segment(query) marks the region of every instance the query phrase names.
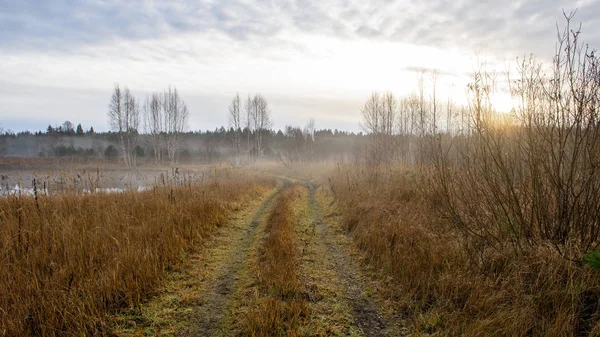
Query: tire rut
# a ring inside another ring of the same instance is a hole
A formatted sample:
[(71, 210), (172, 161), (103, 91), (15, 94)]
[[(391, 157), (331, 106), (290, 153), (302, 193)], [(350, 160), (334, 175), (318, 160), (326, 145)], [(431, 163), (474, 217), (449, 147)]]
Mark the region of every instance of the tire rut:
[(226, 249), (224, 262), (215, 262), (221, 265), (209, 280), (201, 294), (192, 318), (194, 324), (179, 331), (174, 335), (183, 337), (194, 336), (213, 336), (220, 331), (222, 322), (226, 315), (229, 297), (236, 291), (236, 283), (239, 278), (239, 274), (249, 257), (251, 249), (256, 243), (259, 226), (273, 202), (280, 193), (289, 186), (289, 181), (283, 180), (282, 186), (265, 200), (260, 205), (253, 213), (244, 220), (232, 238), (222, 238), (213, 244), (207, 251), (208, 255), (216, 249)]
[(336, 236), (341, 234), (335, 232), (331, 226), (326, 226), (324, 219), (322, 208), (315, 196), (316, 187), (313, 183), (304, 181), (309, 190), (309, 211), (313, 218), (313, 225), (315, 229), (315, 235), (320, 235), (319, 240), (325, 244), (327, 248), (328, 257), (332, 262), (332, 267), (341, 283), (345, 296), (345, 300), (353, 311), (354, 323), (362, 332), (365, 336), (389, 336), (386, 332), (387, 325), (385, 320), (378, 314), (377, 305), (364, 293), (367, 288), (367, 281), (362, 274), (358, 265), (345, 251), (343, 242), (336, 240)]

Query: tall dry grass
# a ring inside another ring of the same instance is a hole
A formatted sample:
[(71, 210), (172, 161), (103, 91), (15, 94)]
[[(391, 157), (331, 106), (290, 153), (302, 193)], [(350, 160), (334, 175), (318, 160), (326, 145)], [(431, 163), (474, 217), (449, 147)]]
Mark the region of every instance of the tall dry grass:
[(256, 306), (247, 315), (243, 332), (243, 336), (297, 336), (302, 320), (308, 316), (308, 306), (304, 295), (304, 288), (298, 277), (299, 260), (296, 233), (294, 227), (296, 222), (294, 208), (294, 204), (299, 198), (298, 190), (304, 188), (298, 184), (294, 184), (278, 197), (267, 220), (266, 236), (260, 249), (259, 268), (259, 281), (262, 295)]
[(405, 168), (380, 170), (378, 180), (370, 179), (367, 171), (356, 168), (339, 168), (330, 180), (330, 187), (342, 214), (345, 227), (360, 248), (365, 251), (371, 263), (379, 267), (385, 275), (392, 277), (391, 287), (380, 290), (394, 302), (396, 310), (412, 321), (413, 334), (430, 333), (449, 336), (600, 336), (600, 275), (598, 271), (566, 259), (549, 245), (539, 245), (518, 256), (508, 245), (504, 250), (481, 250), (481, 241), (469, 239), (447, 220), (439, 216), (440, 201), (435, 189), (426, 188), (421, 175)]
[(110, 194), (79, 194), (71, 193), (46, 196), (0, 198), (0, 336), (43, 336), (110, 335), (110, 329), (106, 319), (108, 313), (119, 308), (140, 308), (140, 304), (155, 290), (163, 275), (174, 267), (200, 242), (205, 239), (237, 209), (275, 185), (274, 178), (244, 177), (240, 175), (199, 184), (174, 187), (166, 186), (143, 192), (129, 192)]

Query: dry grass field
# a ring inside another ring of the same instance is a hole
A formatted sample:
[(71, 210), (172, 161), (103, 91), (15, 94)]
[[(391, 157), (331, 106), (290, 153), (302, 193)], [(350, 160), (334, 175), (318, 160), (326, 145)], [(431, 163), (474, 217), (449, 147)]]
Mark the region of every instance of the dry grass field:
[(568, 260), (548, 245), (540, 245), (519, 256), (508, 246), (501, 250), (481, 249), (486, 244), (465, 236), (439, 211), (441, 202), (434, 188), (430, 188), (419, 173), (400, 167), (381, 172), (378, 181), (374, 182), (366, 172), (355, 168), (340, 168), (331, 181), (331, 190), (336, 199), (346, 229), (358, 247), (368, 255), (368, 263), (377, 267), (383, 276), (391, 278), (390, 286), (379, 290), (390, 300), (393, 310), (400, 313), (410, 321), (411, 335), (478, 336), (600, 336), (599, 309), (600, 287), (600, 273), (589, 266)]
[(439, 191), (425, 172), (399, 165), (375, 171), (358, 166), (323, 164), (290, 171), (271, 165), (253, 171), (224, 169), (201, 181), (175, 185), (160, 184), (150, 190), (92, 194), (70, 189), (61, 193), (0, 197), (0, 252), (3, 263), (0, 267), (0, 331), (3, 336), (70, 336), (74, 335), (165, 336), (457, 336), (529, 336), (598, 336), (600, 331), (598, 308), (600, 274), (589, 264), (567, 260), (549, 245), (538, 245), (524, 253), (517, 254), (507, 245), (505, 250), (482, 249), (486, 244), (465, 235), (445, 214)]
[(600, 337), (600, 55), (598, 51), (600, 0), (562, 1), (286, 1), (235, 0), (221, 1), (19, 1), (0, 1), (0, 301), (0, 337), (286, 337)]
[(2, 262), (0, 266), (0, 334), (8, 336), (39, 336), (108, 334), (105, 321), (107, 313), (120, 308), (137, 308), (156, 288), (166, 273), (177, 265), (218, 227), (224, 224), (230, 215), (274, 186), (276, 180), (259, 176), (230, 174), (227, 179), (216, 178), (201, 184), (156, 187), (145, 192), (132, 192), (88, 194), (68, 193), (56, 195), (16, 196), (0, 198), (0, 254)]

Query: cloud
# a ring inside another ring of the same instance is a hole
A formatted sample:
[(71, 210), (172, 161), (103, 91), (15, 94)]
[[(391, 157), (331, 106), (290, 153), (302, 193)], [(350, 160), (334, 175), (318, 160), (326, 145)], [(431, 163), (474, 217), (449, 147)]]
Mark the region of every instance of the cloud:
[[(130, 0), (20, 0), (16, 1), (0, 1), (0, 80), (0, 117), (5, 119), (14, 114), (34, 116), (43, 108), (58, 119), (78, 120), (81, 110), (100, 117), (89, 117), (89, 121), (104, 120), (107, 97), (114, 81), (130, 86), (137, 94), (161, 89), (170, 84), (176, 85), (189, 96), (190, 109), (204, 115), (195, 117), (199, 127), (204, 119), (210, 125), (221, 122), (214, 110), (226, 109), (229, 95), (235, 92), (261, 92), (270, 97), (279, 96), (273, 103), (283, 123), (314, 113), (317, 119), (355, 123), (360, 100), (372, 90), (394, 90), (406, 92), (415, 86), (415, 72), (438, 70), (442, 80), (456, 85), (458, 93), (470, 70), (476, 51), (486, 50), (497, 66), (531, 52), (548, 60), (554, 51), (557, 23), (563, 27), (562, 8), (569, 11), (579, 6), (574, 26), (583, 21), (583, 38), (593, 47), (600, 47), (600, 32), (592, 28), (600, 24), (600, 0), (580, 0), (574, 4), (563, 0), (518, 0), (507, 3), (493, 0), (434, 0), (422, 1), (400, 0), (284, 0), (273, 1), (251, 0)], [(306, 106), (306, 97), (313, 97), (314, 104)], [(89, 98), (76, 94), (79, 89), (86, 91)], [(327, 95), (331, 100), (315, 99)]]
[[(459, 46), (469, 48), (484, 44), (502, 53), (506, 51), (519, 54), (552, 50), (556, 22), (562, 25), (561, 8), (572, 11), (573, 3), (559, 0), (523, 0), (507, 3), (490, 0), (466, 0), (456, 1), (436, 0), (417, 2), (406, 0), (286, 0), (270, 2), (257, 0), (183, 1), (140, 0), (136, 1), (93, 0), (89, 1), (62, 0), (42, 1), (23, 0), (0, 2), (0, 48), (50, 50), (68, 52), (80, 47), (122, 40), (152, 39), (187, 33), (201, 33), (221, 34), (235, 41), (245, 42), (276, 37), (287, 32), (323, 35), (349, 39), (365, 38), (395, 41), (446, 48)], [(599, 21), (600, 1), (579, 1), (578, 19), (587, 21), (586, 37), (593, 43), (600, 42), (600, 34), (591, 28)]]

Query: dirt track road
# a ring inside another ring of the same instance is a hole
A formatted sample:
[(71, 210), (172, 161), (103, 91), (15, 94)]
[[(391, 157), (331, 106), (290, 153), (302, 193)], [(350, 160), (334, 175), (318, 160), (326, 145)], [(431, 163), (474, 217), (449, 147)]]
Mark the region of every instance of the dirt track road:
[[(116, 334), (122, 336), (158, 335), (173, 336), (239, 336), (245, 315), (254, 304), (253, 298), (257, 296), (257, 265), (259, 257), (258, 248), (264, 235), (266, 218), (276, 197), (290, 185), (291, 179), (281, 179), (280, 186), (262, 199), (255, 202), (224, 226), (195, 254), (189, 257), (179, 272), (171, 274), (165, 285), (156, 297), (145, 305), (141, 314), (119, 319), (127, 322)], [(361, 257), (348, 236), (342, 232), (339, 218), (328, 213), (330, 200), (311, 182), (302, 180), (303, 194), (297, 204), (296, 234), (298, 245), (300, 279), (304, 286), (309, 307), (309, 314), (298, 334), (305, 336), (398, 336), (403, 334), (402, 321), (381, 317), (382, 298), (377, 298), (377, 283), (360, 262)]]

